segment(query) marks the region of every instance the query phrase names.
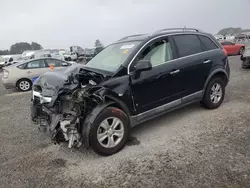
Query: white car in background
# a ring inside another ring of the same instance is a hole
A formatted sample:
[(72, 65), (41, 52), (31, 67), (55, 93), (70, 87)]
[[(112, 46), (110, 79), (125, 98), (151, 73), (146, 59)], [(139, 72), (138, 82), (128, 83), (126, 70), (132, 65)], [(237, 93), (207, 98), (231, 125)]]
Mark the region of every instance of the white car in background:
[(27, 50), (29, 51), (24, 51), (22, 54), (22, 60), (28, 60), (32, 58), (32, 56), (34, 56), (35, 51), (33, 51)]
[(1, 56), (0, 57), (0, 68), (2, 68), (3, 67), (5, 63), (5, 59)]
[(63, 53), (64, 57), (66, 61), (73, 61), (77, 60), (77, 54), (74, 52), (67, 52), (67, 51)]
[(62, 54), (58, 53), (53, 53), (52, 52), (51, 57), (54, 58), (61, 60), (65, 60), (65, 58)]

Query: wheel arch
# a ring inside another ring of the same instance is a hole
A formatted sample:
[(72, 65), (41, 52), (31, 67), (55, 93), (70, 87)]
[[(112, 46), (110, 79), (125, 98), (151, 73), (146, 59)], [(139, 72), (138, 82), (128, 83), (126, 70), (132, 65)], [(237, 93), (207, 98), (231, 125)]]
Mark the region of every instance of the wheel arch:
[(130, 125), (130, 120), (129, 116), (130, 114), (128, 109), (125, 104), (117, 99), (116, 99), (111, 96), (105, 96), (105, 103), (97, 106), (89, 113), (82, 124), (82, 140), (85, 147), (89, 147), (89, 134), (92, 124), (98, 115), (99, 115), (101, 111), (108, 107), (113, 107), (118, 108), (124, 112), (128, 117), (129, 123)]
[(106, 97), (105, 95), (106, 102), (111, 103), (109, 106), (110, 107), (115, 107), (120, 109), (129, 117), (131, 114), (129, 110), (129, 109), (125, 103), (118, 99), (112, 96), (107, 95)]
[(31, 79), (27, 78), (23, 77), (25, 78), (21, 78), (16, 81), (16, 87), (18, 87), (18, 82), (22, 80), (26, 80), (30, 81), (30, 82), (32, 86), (32, 82)]
[(221, 68), (217, 69), (211, 72), (206, 81), (204, 87), (203, 92), (203, 96), (208, 84), (213, 78), (218, 77), (222, 78), (226, 85), (227, 85), (229, 81), (229, 77), (227, 73), (224, 69)]

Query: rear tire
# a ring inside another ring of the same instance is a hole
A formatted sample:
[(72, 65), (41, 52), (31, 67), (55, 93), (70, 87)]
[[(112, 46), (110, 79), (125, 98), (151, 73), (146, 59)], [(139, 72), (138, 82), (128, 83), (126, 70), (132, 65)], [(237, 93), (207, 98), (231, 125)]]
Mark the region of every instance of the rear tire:
[(116, 153), (122, 149), (125, 145), (129, 135), (129, 120), (127, 115), (121, 110), (117, 108), (113, 107), (108, 107), (103, 110), (100, 113), (94, 121), (92, 125), (90, 130), (89, 137), (90, 145), (95, 152), (101, 155), (106, 156)]
[(202, 103), (206, 108), (211, 109), (215, 109), (219, 107), (223, 101), (224, 100), (225, 92), (225, 84), (223, 80), (219, 77), (215, 77), (209, 82), (206, 88), (203, 98)]
[(21, 79), (17, 82), (17, 86), (18, 90), (23, 92), (31, 90), (32, 86), (32, 82), (28, 79)]

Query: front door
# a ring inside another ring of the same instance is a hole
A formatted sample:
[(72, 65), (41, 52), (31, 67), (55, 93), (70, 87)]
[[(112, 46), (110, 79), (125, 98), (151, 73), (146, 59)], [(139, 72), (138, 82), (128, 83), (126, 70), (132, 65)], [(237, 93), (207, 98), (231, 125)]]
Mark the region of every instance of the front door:
[(40, 59), (32, 61), (28, 63), (27, 64), (27, 65), (25, 69), (26, 73), (26, 77), (32, 80), (34, 78), (38, 77), (42, 74), (48, 71), (49, 71), (49, 69), (46, 64), (44, 60), (43, 59)]
[(166, 37), (164, 38), (155, 40), (144, 47), (137, 57), (135, 59), (131, 66), (131, 73), (133, 76), (133, 68), (139, 60), (150, 60), (152, 64), (152, 69), (150, 70), (141, 72), (140, 75), (135, 77), (131, 76), (131, 86), (132, 92), (134, 99), (136, 111), (137, 114), (144, 112), (174, 101), (181, 99), (183, 91), (182, 86), (182, 79), (183, 75), (173, 60), (175, 56), (173, 52), (173, 48), (171, 44)]

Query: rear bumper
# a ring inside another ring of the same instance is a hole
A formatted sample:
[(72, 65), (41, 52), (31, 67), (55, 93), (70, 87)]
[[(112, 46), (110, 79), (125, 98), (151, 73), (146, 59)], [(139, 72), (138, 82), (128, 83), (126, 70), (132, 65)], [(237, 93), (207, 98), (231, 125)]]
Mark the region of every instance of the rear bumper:
[(6, 78), (2, 77), (2, 82), (5, 88), (8, 89), (16, 88), (16, 80), (10, 77)]

